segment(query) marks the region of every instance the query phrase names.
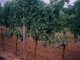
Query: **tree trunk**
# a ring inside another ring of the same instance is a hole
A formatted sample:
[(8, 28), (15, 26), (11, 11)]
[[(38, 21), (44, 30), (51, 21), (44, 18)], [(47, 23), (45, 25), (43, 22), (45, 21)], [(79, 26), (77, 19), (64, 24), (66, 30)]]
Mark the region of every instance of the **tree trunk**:
[(37, 45), (37, 41), (36, 39), (35, 46), (35, 51), (34, 56), (34, 60), (36, 60), (36, 55)]
[(3, 30), (4, 30), (1, 25), (1, 29), (2, 35), (1, 33), (2, 39), (2, 43), (3, 51), (5, 51), (4, 46), (4, 39)]
[(24, 23), (22, 28), (23, 34), (23, 45), (24, 55), (25, 60), (26, 58), (26, 27)]
[(65, 56), (63, 55), (65, 55), (65, 51), (66, 47), (65, 44), (62, 45), (63, 49), (62, 56), (63, 60), (65, 60)]
[(5, 51), (4, 46), (4, 37), (2, 32), (2, 41), (3, 51)]
[(18, 35), (15, 37), (17, 37), (16, 40), (16, 55), (17, 57), (17, 53), (18, 43)]

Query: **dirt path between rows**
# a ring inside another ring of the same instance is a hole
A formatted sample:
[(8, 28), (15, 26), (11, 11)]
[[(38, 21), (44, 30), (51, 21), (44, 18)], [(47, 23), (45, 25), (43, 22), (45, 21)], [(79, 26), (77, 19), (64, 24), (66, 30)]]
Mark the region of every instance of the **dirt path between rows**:
[[(16, 49), (15, 48), (16, 44), (15, 46), (16, 42), (16, 38), (14, 35), (13, 37), (9, 39), (7, 38), (4, 39), (5, 43), (5, 51), (2, 50), (1, 36), (0, 39), (0, 56), (4, 57), (8, 60), (22, 60), (23, 58), (23, 48), (22, 43), (24, 42), (18, 41), (18, 54), (16, 57), (15, 53)], [(48, 46), (45, 48), (42, 46), (40, 42), (38, 42), (37, 49), (37, 54), (36, 58), (37, 56), (36, 60), (62, 60), (62, 47), (58, 48), (54, 47), (52, 50), (52, 48)], [(76, 43), (73, 43), (75, 42), (71, 39), (73, 38), (69, 38), (69, 44), (66, 49), (65, 54), (65, 60), (80, 60), (80, 40), (79, 42), (80, 37)], [(27, 58), (26, 56), (27, 59), (25, 60), (33, 60), (34, 58), (34, 47), (35, 43), (31, 37), (30, 38), (26, 40), (27, 44), (26, 48), (27, 50)]]

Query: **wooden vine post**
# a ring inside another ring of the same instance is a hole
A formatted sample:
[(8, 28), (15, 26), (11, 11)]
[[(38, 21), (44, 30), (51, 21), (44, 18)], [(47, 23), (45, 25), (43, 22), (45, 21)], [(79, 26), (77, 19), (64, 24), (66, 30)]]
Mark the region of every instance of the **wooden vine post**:
[(24, 21), (25, 18), (23, 17), (22, 21), (23, 21), (22, 31), (23, 39), (23, 45), (24, 55), (24, 59), (26, 59), (26, 27)]

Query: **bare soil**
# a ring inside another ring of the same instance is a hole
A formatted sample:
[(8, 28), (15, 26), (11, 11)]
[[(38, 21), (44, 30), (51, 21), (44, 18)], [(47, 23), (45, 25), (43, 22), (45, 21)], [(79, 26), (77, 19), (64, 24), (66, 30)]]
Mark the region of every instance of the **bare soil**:
[[(17, 56), (15, 55), (16, 51), (16, 37), (14, 36), (11, 38), (6, 38), (4, 39), (5, 47), (4, 46), (5, 50), (6, 51), (3, 51), (2, 46), (2, 39), (0, 35), (0, 56), (1, 56), (5, 58), (8, 60), (24, 60), (23, 57), (24, 56), (23, 51), (23, 44), (22, 43), (24, 42), (18, 41), (18, 51), (17, 54), (18, 52)], [(45, 49), (41, 44), (41, 42), (38, 42), (37, 49), (37, 53), (36, 60), (62, 60), (62, 53), (63, 47), (58, 48), (54, 47), (53, 49), (49, 46), (48, 45)], [(69, 40), (69, 44), (66, 49), (65, 52), (65, 60), (80, 60), (80, 40), (79, 42), (80, 38), (80, 37), (79, 37), (77, 42), (74, 42), (72, 38), (72, 34), (71, 36), (70, 33), (68, 33), (70, 36), (68, 40)], [(34, 47), (35, 43), (31, 37), (28, 39), (26, 39), (27, 44), (26, 45), (26, 51), (27, 55), (26, 60), (33, 60), (34, 58), (34, 51), (35, 45)]]

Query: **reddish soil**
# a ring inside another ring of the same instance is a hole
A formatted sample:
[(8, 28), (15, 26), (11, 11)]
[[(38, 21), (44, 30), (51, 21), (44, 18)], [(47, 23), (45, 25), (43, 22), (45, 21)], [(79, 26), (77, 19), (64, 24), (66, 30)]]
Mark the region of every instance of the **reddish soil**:
[[(15, 46), (16, 48), (16, 38), (14, 35), (13, 37), (9, 39), (7, 38), (4, 39), (5, 47), (5, 51), (2, 50), (2, 42), (1, 44), (2, 40), (0, 36), (0, 56), (1, 56), (5, 58), (8, 60), (23, 60), (23, 55), (24, 57), (23, 50), (23, 44), (22, 43), (24, 42), (18, 41), (18, 53), (17, 51), (18, 55), (17, 56), (15, 55), (16, 51)], [(52, 48), (48, 46), (45, 48), (42, 46), (40, 42), (38, 42), (37, 49), (37, 53), (36, 60), (62, 60), (62, 50), (63, 48), (62, 47), (58, 48), (54, 47), (52, 50)], [(80, 40), (79, 42), (80, 37), (79, 36), (78, 41), (74, 43), (73, 38), (72, 40), (72, 36), (70, 37), (69, 38), (69, 44), (66, 49), (65, 52), (65, 60), (80, 60)], [(25, 41), (27, 42), (26, 46), (26, 50), (27, 54), (26, 60), (33, 60), (34, 58), (34, 47), (35, 43), (31, 37)]]

